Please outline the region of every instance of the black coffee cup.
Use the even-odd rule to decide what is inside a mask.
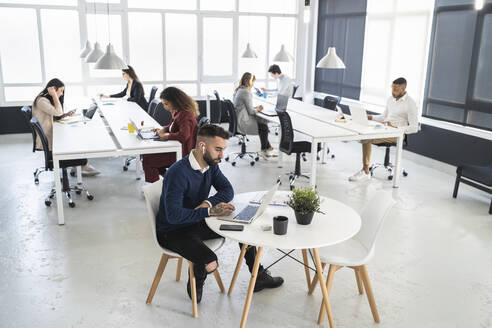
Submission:
[[[285,216],[275,216],[273,219],[273,233],[277,235],[285,235],[287,232],[288,222],[288,218]]]

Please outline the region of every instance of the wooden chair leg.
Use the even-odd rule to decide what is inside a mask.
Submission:
[[[315,275],[312,282],[311,283],[310,287],[309,288],[308,294],[312,294],[314,292],[314,288],[315,289],[318,282],[318,278],[317,275]],[[326,266],[326,263],[322,263],[322,269],[324,270]]]
[[[236,281],[240,268],[248,246],[247,244],[243,244],[236,266],[230,285],[228,292],[228,295],[231,295],[232,291]]]
[[[146,301],[146,305],[151,303],[161,278],[164,271],[169,258],[169,256],[163,253],[157,270],[152,284]]]
[[[303,259],[306,278],[308,290],[308,294],[309,293],[311,285],[311,281],[309,269],[309,262],[306,249],[302,249],[302,253]],[[316,278],[316,275],[315,276]]]
[[[358,268],[354,268],[354,271],[358,288],[359,294],[363,294],[364,292],[364,291],[361,278],[360,275],[360,270]]]
[[[359,266],[360,270],[362,279],[369,303],[375,322],[379,323],[381,321],[380,320],[376,305],[375,300],[371,286],[367,270],[366,265]]]
[[[326,286],[327,291],[328,295],[329,295],[332,285],[335,272],[342,267],[334,265],[330,265],[327,277]],[[324,319],[325,307],[325,303],[323,299],[320,309],[318,319],[318,324],[322,324],[321,323]]]
[[[176,281],[180,281],[181,272],[182,270],[182,266],[183,258],[179,258],[178,261],[176,273]]]
[[[214,273],[213,273],[218,285],[221,292],[224,293],[225,291],[225,289],[220,275],[218,270],[215,270]]]
[[[190,277],[191,293],[192,299],[193,313],[193,317],[196,318],[198,317],[197,303],[196,288],[196,279],[194,274],[194,270],[193,263],[189,261],[188,260],[189,265]]]

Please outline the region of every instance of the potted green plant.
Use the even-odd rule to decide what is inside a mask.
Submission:
[[[319,195],[317,191],[311,188],[305,188],[301,187],[299,188],[294,188],[291,195],[289,195],[288,199],[285,203],[294,210],[297,223],[303,225],[307,225],[311,223],[313,217],[315,212],[320,213],[324,213],[320,211],[320,199]]]

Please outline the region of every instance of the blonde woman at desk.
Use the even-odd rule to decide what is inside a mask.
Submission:
[[[46,86],[38,95],[35,99],[32,106],[32,116],[38,119],[48,139],[49,150],[51,155],[53,136],[52,137],[53,126],[53,119],[60,119],[74,114],[74,110],[64,113],[63,109],[65,85],[61,80],[54,78],[48,82]],[[92,176],[101,173],[86,162],[82,167],[82,176]],[[36,149],[42,150],[43,146],[38,135],[36,141]]]
[[[259,135],[261,147],[260,155],[265,158],[278,156],[276,152],[273,149],[268,139],[268,128],[267,121],[257,116],[256,113],[263,111],[263,106],[253,107],[253,97],[251,90],[256,79],[252,73],[247,72],[242,75],[238,88],[235,89],[233,101],[236,113],[237,113],[237,130],[241,133],[248,135]]]
[[[147,101],[144,96],[144,90],[143,86],[138,77],[134,69],[129,64],[127,69],[123,69],[122,72],[123,79],[127,81],[127,85],[124,90],[119,93],[111,95],[109,97],[103,94],[99,94],[101,98],[124,98],[128,101],[137,103],[140,107],[146,111],[148,110],[148,105]]]

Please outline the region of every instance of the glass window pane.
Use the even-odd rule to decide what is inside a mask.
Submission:
[[[77,4],[77,0],[4,0],[0,1],[3,3],[18,4],[24,4],[43,5],[59,5],[72,6],[76,6]]]
[[[391,21],[388,19],[368,19],[366,23],[365,47],[364,47],[362,71],[361,84],[361,101],[367,101],[373,103],[384,105],[386,101],[386,96],[389,96],[390,90],[389,80],[387,82],[386,72],[389,60],[390,35],[391,27]]]
[[[208,76],[228,76],[232,75],[232,64],[233,31],[232,18],[217,18],[205,17],[203,20],[203,75]]]
[[[33,83],[42,82],[39,44],[38,37],[37,20],[35,10],[31,9],[15,8],[0,8],[0,58],[2,65],[3,83]]]
[[[174,0],[128,0],[128,8],[139,8],[162,9],[183,9],[192,10],[197,8],[196,1],[198,0],[178,0],[180,1]]]
[[[473,38],[474,34],[476,13],[473,11],[454,11],[450,12],[442,12],[438,14],[434,46],[434,50],[432,64],[432,69],[430,79],[430,97],[440,99],[455,101],[461,103],[465,103],[472,51]]]
[[[460,108],[459,108],[431,103],[427,105],[427,115],[451,121],[459,122],[463,122],[464,118],[464,110]]]
[[[265,32],[267,29],[267,18],[262,16],[240,16],[239,23],[238,57],[238,80],[244,72],[249,72],[254,73],[257,79],[262,79],[266,78],[267,69],[266,66],[266,56],[267,36]],[[247,43],[251,43],[249,44],[258,57],[253,59],[249,58],[240,58],[246,49]]]
[[[165,87],[169,87],[171,86],[176,87],[180,89],[190,96],[193,97],[198,95],[197,89],[197,85],[193,83],[194,84],[189,83],[185,84],[178,84],[172,83],[170,84],[169,84]]]
[[[239,10],[245,12],[253,12],[276,13],[293,14],[297,13],[297,0],[270,0],[266,1],[262,0],[239,0]]]
[[[161,14],[155,13],[128,13],[129,25],[129,39],[130,59],[129,63],[136,71],[141,81],[156,80],[163,80],[163,65],[162,56],[163,52],[162,45],[162,23]]]
[[[111,37],[111,42],[117,55],[124,60],[126,60],[123,55],[122,48],[122,40],[121,17],[120,15],[112,14],[109,15],[109,23],[110,31],[108,31],[108,18],[106,14],[87,14],[87,21],[88,37],[91,42],[99,42],[101,49],[105,54],[106,48],[109,42],[109,32]],[[99,70],[93,69],[94,64],[89,64],[90,75],[93,77],[121,77],[121,70]],[[97,27],[97,33],[95,32]]]
[[[235,0],[200,0],[200,10],[208,10],[227,11],[234,11],[235,9]]]
[[[5,102],[23,101],[27,102],[31,105],[34,99],[44,88],[40,86],[30,87],[4,87],[5,97]]]
[[[421,97],[425,83],[426,51],[428,43],[427,34],[428,36],[428,27],[427,29],[428,17],[425,15],[414,15],[410,16],[401,16],[396,19],[394,31],[398,31],[397,35],[394,39],[391,54],[391,64],[389,74],[390,82],[399,77],[403,77],[407,79],[407,90],[416,102],[418,106],[421,102]],[[389,92],[389,85],[384,86]]]
[[[273,63],[274,56],[280,51],[282,45],[284,45],[287,52],[294,57],[293,62],[285,62],[277,63],[280,67],[283,73],[284,73],[294,79],[295,50],[296,26],[296,19],[292,17],[272,17],[270,21],[270,63]]]
[[[492,14],[487,14],[484,18],[479,54],[477,65],[476,76],[474,88],[474,98],[485,101],[492,101],[492,64],[491,60],[492,56]]]
[[[118,93],[122,91],[125,87],[126,86],[122,83],[121,85],[109,85],[111,84],[105,85],[94,85],[88,86],[88,97],[99,97],[99,94],[103,93],[104,94],[109,96],[109,95]]]
[[[232,96],[234,91],[234,87],[233,83],[203,83],[205,84],[201,84],[201,95],[204,96],[209,95],[213,96],[213,91],[216,90],[219,94],[221,98],[232,99]]]
[[[166,43],[165,47],[166,51],[166,80],[197,80],[197,20],[196,15],[178,14],[166,14],[165,19]]]
[[[482,127],[487,129],[492,130],[492,113],[487,113],[475,111],[470,111],[469,110],[468,115],[467,123],[475,126]]]
[[[368,0],[367,3],[367,12],[368,14],[379,13],[385,13],[392,12],[395,1],[393,0]]]
[[[71,10],[41,10],[41,18],[45,59],[46,79],[58,78],[65,82],[79,82],[82,80],[81,67],[80,49],[78,12]]]
[[[399,12],[425,11],[429,11],[429,12],[433,9],[434,3],[434,1],[424,0],[398,0],[396,5]],[[380,2],[380,0],[371,0],[375,2]]]

